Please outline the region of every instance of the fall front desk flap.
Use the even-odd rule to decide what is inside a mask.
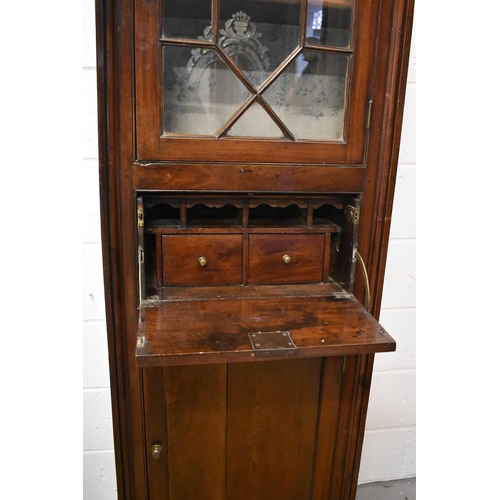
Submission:
[[[226,287],[225,292],[210,296],[205,293],[188,297],[182,294],[174,295],[167,300],[149,303],[140,310],[136,351],[136,364],[143,367],[188,364],[202,364],[251,361],[270,359],[345,355],[395,351],[396,342],[350,293],[338,291],[338,287],[326,284],[306,286],[285,286]]]

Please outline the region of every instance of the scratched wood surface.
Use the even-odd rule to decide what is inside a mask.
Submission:
[[[274,500],[278,499],[295,500],[304,500],[308,498],[312,479],[322,362],[321,358],[297,360],[287,360],[259,363],[229,364],[228,377],[228,406],[227,437],[228,483],[227,500]]]
[[[139,337],[144,339],[136,351],[136,361],[139,366],[247,361],[255,360],[255,354],[250,343],[249,334],[257,332],[289,331],[297,349],[290,351],[269,351],[264,355],[277,358],[285,356],[312,357],[394,351],[396,342],[356,300],[338,300],[330,296],[319,297],[280,297],[265,299],[192,300],[160,302],[157,307],[146,308],[142,312],[142,320],[139,324]]]
[[[168,429],[168,456],[169,500],[197,499],[202,500],[218,500],[225,498],[226,478],[226,364],[215,365],[183,366],[165,368],[166,376],[165,382],[167,409],[166,421]],[[150,500],[164,500],[164,496]],[[156,479],[162,478],[160,474]]]

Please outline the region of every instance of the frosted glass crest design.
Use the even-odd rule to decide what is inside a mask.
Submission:
[[[246,100],[250,94],[247,89],[219,57],[215,51],[210,49],[192,49],[187,47],[171,46],[165,45],[163,49],[164,69],[163,83],[164,87],[164,133],[171,133],[205,135],[214,135],[218,130]]]
[[[266,0],[220,0],[220,31],[218,43],[247,77],[254,86],[260,86],[267,78],[299,44],[300,22],[300,0],[291,0],[270,2]]]

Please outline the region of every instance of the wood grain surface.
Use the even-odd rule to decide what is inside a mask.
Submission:
[[[136,352],[138,366],[149,366],[246,361],[256,359],[250,342],[249,334],[259,332],[289,331],[297,349],[293,352],[268,351],[266,356],[278,358],[283,356],[312,357],[394,351],[395,342],[373,317],[355,300],[338,300],[330,297],[281,297],[262,299],[193,300],[162,302],[156,307],[143,309],[139,330],[139,337],[143,338],[143,345],[138,346]]]

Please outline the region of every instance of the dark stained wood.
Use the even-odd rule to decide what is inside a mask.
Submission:
[[[356,393],[356,388],[359,378],[359,356],[346,356],[342,381],[342,391],[340,407],[340,414],[338,418],[337,433],[333,459],[329,500],[337,500],[348,498],[342,495],[346,487],[346,475],[348,471],[348,467],[347,458],[349,445],[352,440],[354,431],[352,419],[356,411],[355,403]]]
[[[156,234],[155,237],[156,247],[156,251],[155,255],[156,257],[156,282],[158,287],[163,286],[163,266],[162,243],[162,234]]]
[[[252,284],[263,283],[285,283],[318,282],[323,280],[324,241],[324,235],[320,234],[306,235],[302,234],[294,235],[285,235],[281,234],[267,235],[249,234],[249,259],[248,282]],[[282,260],[286,254],[291,258],[291,262],[287,264]]]
[[[248,227],[249,215],[249,204],[247,199],[245,199],[243,203],[243,207],[242,224],[243,228],[247,228]]]
[[[242,282],[242,235],[194,235],[189,236],[162,236],[163,276],[163,285],[203,285],[226,284],[237,284]],[[203,268],[198,261],[204,256],[208,262]]]
[[[314,475],[310,500],[323,500],[328,499],[330,490],[331,480],[331,476],[333,468],[333,455],[336,448],[338,428],[339,423],[342,381],[345,358],[341,356],[325,358],[320,399],[320,405],[318,425],[318,431]]]
[[[185,229],[181,229],[174,227],[166,227],[148,228],[147,232],[159,235],[171,235],[220,234],[275,234],[279,233],[292,234],[336,233],[340,232],[340,227],[335,224],[322,220],[319,224],[315,224],[314,227],[308,228],[298,223],[295,228],[286,224],[282,221],[272,221],[267,221],[268,227],[262,227],[261,225],[249,228],[239,227],[228,227],[221,224],[217,227],[213,221],[214,227],[190,227]]]
[[[162,500],[168,498],[168,465],[169,461],[168,448],[168,439],[166,419],[167,414],[165,392],[164,386],[165,382],[165,368],[148,368],[143,371],[143,395],[145,420],[147,424],[145,427],[145,442],[147,458],[147,469],[149,489],[149,500]],[[152,447],[155,445],[161,445],[161,457],[155,460],[152,455]]]
[[[354,439],[351,436],[350,449],[350,460],[347,464],[349,468],[349,476],[346,480],[346,497],[350,500],[355,500],[358,481],[359,469],[367,415],[367,411],[374,361],[374,354],[361,355],[360,363],[361,364],[359,381],[357,389],[358,393],[357,406],[354,411],[356,418],[356,427],[352,435],[358,437]]]
[[[181,197],[191,194],[198,198],[214,193],[235,197],[249,193],[283,194],[291,196],[307,193],[308,198],[315,195],[362,194],[363,200],[359,230],[359,249],[366,261],[373,289],[373,314],[379,314],[400,137],[414,0],[382,0],[365,10],[359,1],[355,19],[370,25],[370,29],[358,31],[354,40],[354,70],[350,76],[351,94],[347,106],[349,123],[362,126],[348,127],[347,145],[276,141],[171,139],[161,138],[160,109],[156,104],[161,91],[158,82],[159,51],[158,0],[98,0],[96,5],[97,60],[99,123],[99,149],[103,258],[118,494],[120,500],[144,500],[160,493],[163,486],[148,477],[150,436],[155,427],[148,427],[148,402],[156,401],[161,381],[154,382],[137,367],[135,352],[139,301],[137,267],[137,231],[135,198],[139,191],[174,192]],[[327,414],[322,417],[325,399],[337,397],[333,386],[326,387],[328,363],[325,359],[320,412],[318,419],[317,449],[312,496],[319,500],[323,486],[331,482],[331,500],[354,500],[374,354],[348,355],[341,384],[342,394],[339,416],[343,426],[338,439],[325,434]],[[326,451],[326,443],[331,443],[333,465],[329,476],[327,460],[321,465],[320,454]],[[368,133],[364,129],[367,105],[366,96],[373,100],[371,127]],[[270,385],[287,389],[278,370],[271,378]],[[354,292],[362,298],[362,283],[357,272]],[[183,160],[173,164],[163,161],[172,154]],[[266,297],[271,294],[272,287],[296,287],[300,285],[269,285]],[[277,474],[272,479],[276,485],[287,479]],[[267,363],[261,362],[252,364],[256,369]],[[197,290],[194,297],[210,292]],[[308,290],[321,285],[302,285]],[[254,287],[244,293],[258,294]],[[166,481],[166,468],[159,481]],[[147,158],[148,162],[137,162],[138,157]],[[330,364],[344,358],[332,357]],[[221,499],[227,497],[216,487]],[[149,46],[153,33],[157,40]],[[137,86],[139,100],[133,93]],[[193,498],[203,498],[197,491]],[[189,163],[194,155],[198,162]],[[229,368],[245,366],[233,364]]]
[[[133,156],[133,92],[131,84],[133,80],[132,47],[133,33],[132,16],[133,4],[127,0],[118,5],[115,0],[99,0],[96,4],[96,31],[98,35],[97,66],[99,86],[99,144],[101,215],[101,225],[104,267],[103,271],[110,359],[110,376],[113,407],[113,419],[118,493],[122,498],[147,499],[147,490],[141,382],[140,372],[135,365],[133,352],[136,341],[136,328],[132,326],[137,320],[138,291],[136,229],[136,208],[130,167]]]
[[[324,251],[323,274],[323,282],[328,282],[330,275],[331,253],[331,233],[326,233],[325,236]]]
[[[249,238],[248,234],[243,234],[243,241],[242,246],[243,244],[242,253],[243,257],[242,268],[243,266],[242,273],[242,284],[247,286],[248,282],[248,272],[249,250]]]
[[[248,334],[259,332],[289,331],[297,349],[291,354],[297,357],[311,357],[395,351],[395,342],[365,310],[357,301],[336,299],[332,297],[275,297],[277,298],[234,300],[193,300],[160,302],[157,307],[143,309],[138,335],[144,339],[144,345],[136,347],[136,361],[139,366],[152,366],[251,361],[255,359]],[[278,358],[283,356],[281,351],[274,353],[270,350],[268,356]]]
[[[111,117],[110,107],[114,105],[114,86],[112,70],[116,55],[113,50],[115,44],[112,26],[114,21],[112,4],[108,1],[95,2],[96,59],[97,76],[98,144],[100,211],[104,286],[106,291],[105,301],[108,354],[110,369],[110,384],[116,475],[117,494],[121,500],[132,493],[131,474],[134,462],[125,458],[131,447],[131,441],[128,436],[127,427],[128,401],[120,395],[120,387],[127,372],[126,358],[122,356],[123,348],[123,339],[118,318],[120,309],[115,302],[121,293],[118,286],[120,270],[113,261],[113,244],[117,244],[118,240],[115,230],[116,225],[114,208],[119,197],[113,176],[114,158],[108,153],[113,146],[114,129],[115,124]]]
[[[228,365],[228,434],[227,438],[228,480],[227,498],[235,500],[274,500],[278,499],[303,500],[308,498],[311,486],[322,359],[292,360]]]
[[[374,80],[373,96],[379,97],[380,112],[374,114],[374,124],[379,134],[374,139],[376,147],[370,148],[368,161],[378,166],[376,179],[373,170],[367,184],[367,195],[375,197],[373,208],[369,208],[373,215],[370,221],[367,215],[361,222],[363,230],[366,234],[364,245],[361,250],[367,255],[366,247],[370,246],[373,251],[369,254],[368,271],[372,288],[372,308],[375,318],[379,316],[381,303],[390,227],[402,126],[410,48],[414,8],[414,0],[395,1],[392,15],[382,7],[381,27],[383,27],[382,34],[387,33],[387,50],[382,50],[377,62],[376,74],[379,78]],[[398,30],[389,36],[390,27],[399,26]],[[368,204],[364,199],[364,207]]]
[[[180,204],[180,222],[181,228],[186,228],[187,226],[187,212],[186,201],[182,200]]]
[[[192,287],[166,287],[159,291],[161,294],[158,298],[163,301],[210,300],[222,300],[230,298],[235,299],[258,298],[289,297],[322,297],[329,296],[344,295],[344,291],[337,283],[330,280],[326,283],[300,284],[260,285],[236,286],[209,286],[190,288]]]
[[[226,484],[226,365],[216,365],[173,367],[166,368],[166,385],[168,440],[168,456],[169,496],[170,500],[183,499],[218,500],[225,498]],[[160,473],[156,480],[163,480]]]
[[[212,41],[215,42],[217,41],[217,36],[219,32],[219,20],[220,4],[220,0],[212,0],[212,17],[211,21],[212,31]]]
[[[302,0],[301,2],[300,19],[300,45],[303,46],[305,45],[307,27],[306,29],[307,17],[307,1]]]
[[[348,192],[353,193],[362,193],[367,171],[363,166],[337,166],[331,165],[317,166],[306,163],[302,165],[268,165],[246,164],[238,161],[232,164],[222,163],[218,164],[206,163],[202,164],[196,163],[187,165],[182,163],[134,163],[134,182],[136,190],[179,190],[214,191],[255,192],[272,192],[281,191],[287,193],[295,192],[310,193]]]

